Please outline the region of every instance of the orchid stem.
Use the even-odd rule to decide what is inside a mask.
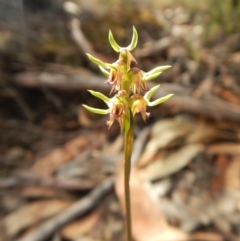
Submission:
[[[134,125],[132,112],[130,110],[130,126],[128,130],[125,132],[124,153],[125,157],[124,170],[124,183],[125,201],[125,205],[126,233],[126,239],[127,241],[131,241],[132,239],[132,232],[131,217],[131,213],[130,194],[130,187],[129,183],[130,179],[131,163],[131,158],[133,149],[134,137]]]

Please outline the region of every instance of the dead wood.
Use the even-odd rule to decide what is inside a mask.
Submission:
[[[70,25],[71,34],[73,39],[79,48],[82,52],[83,53],[88,53],[92,55],[95,55],[95,52],[92,46],[88,40],[86,38],[80,27],[80,22],[77,18],[71,20]]]
[[[25,237],[19,240],[20,241],[39,241],[44,240],[51,235],[57,230],[69,222],[82,215],[91,209],[101,201],[103,197],[105,197],[112,189],[113,191],[113,179],[108,179],[108,180],[100,184],[91,191],[88,195],[77,202],[65,211],[64,211],[58,215],[47,221],[38,227],[31,233]]]
[[[88,190],[94,187],[95,185],[94,181],[88,180],[82,180],[64,179],[62,178],[60,179],[48,177],[38,177],[35,173],[35,177],[33,172],[27,175],[23,174],[14,177],[2,178],[0,180],[0,189],[4,189],[20,187],[44,187],[48,188],[55,189],[70,191],[79,191]]]
[[[223,119],[227,120],[240,121],[240,110],[239,106],[220,99],[214,96],[210,96],[207,98],[201,99],[197,99],[191,96],[192,90],[188,88],[181,87],[174,84],[162,84],[160,89],[156,93],[154,96],[156,98],[163,96],[170,93],[174,93],[174,97],[165,103],[163,104],[167,107],[173,107],[179,111],[183,111],[216,119]],[[78,91],[88,89],[98,90],[103,92],[108,93],[110,89],[108,85],[103,83],[107,80],[105,78],[89,74],[84,71],[71,70],[67,72],[62,73],[38,72],[27,72],[18,74],[14,76],[13,81],[17,84],[24,87],[38,87],[43,86],[45,87],[63,91]],[[149,87],[154,86],[150,82]]]

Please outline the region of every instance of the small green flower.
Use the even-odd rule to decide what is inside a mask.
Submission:
[[[143,97],[143,96],[139,94],[136,94],[131,97],[130,107],[131,105],[131,110],[133,114],[134,117],[136,113],[141,113],[143,119],[146,123],[147,116],[148,118],[150,114],[149,112],[146,112],[147,102]]]
[[[144,82],[144,78],[143,71],[142,71],[138,68],[137,67],[133,67],[128,73],[131,79],[130,82],[131,90],[133,93],[134,94],[138,93],[139,95],[141,92],[141,90],[146,91],[150,90],[149,89],[147,86],[145,80]]]
[[[124,121],[125,119],[129,119],[129,108],[125,95],[126,95],[125,91],[119,91],[117,95],[110,99],[106,96],[99,92],[94,92],[96,91],[89,90],[90,93],[96,97],[102,100],[107,104],[108,108],[109,109],[103,109],[95,108],[85,105],[82,106],[92,113],[93,113],[105,115],[105,114],[109,114],[109,119],[107,122],[108,127],[110,128],[116,119],[119,123],[122,131],[124,128]]]
[[[155,106],[164,102],[170,98],[173,94],[170,94],[164,97],[157,99],[154,101],[150,101],[150,99],[155,92],[157,91],[160,86],[161,85],[159,85],[152,88],[143,96],[139,94],[137,94],[133,95],[130,99],[130,102],[131,110],[133,114],[133,116],[137,113],[141,113],[143,119],[146,123],[146,118],[150,116],[150,113],[146,111],[147,106]]]

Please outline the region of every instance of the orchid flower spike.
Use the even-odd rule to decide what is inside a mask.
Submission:
[[[131,42],[127,47],[120,47],[115,40],[111,31],[109,31],[109,36],[108,36],[110,44],[115,51],[119,53],[119,57],[117,61],[111,64],[110,63],[106,63],[88,54],[87,55],[92,62],[98,65],[102,73],[107,79],[106,83],[111,86],[110,94],[114,92],[114,97],[109,98],[101,93],[89,90],[91,94],[105,102],[108,107],[107,109],[101,109],[90,107],[86,105],[82,105],[89,111],[98,114],[109,114],[109,119],[107,123],[109,129],[116,119],[119,123],[122,131],[127,131],[129,128],[130,115],[134,115],[140,112],[145,122],[149,114],[146,110],[148,106],[153,107],[166,101],[174,95],[172,94],[159,98],[153,101],[149,101],[153,95],[158,89],[160,85],[155,86],[149,90],[147,82],[156,78],[164,71],[171,67],[168,65],[157,67],[148,72],[145,72],[136,67],[137,62],[131,53],[132,50],[136,47],[138,39],[138,34],[136,29],[133,25],[133,34]],[[142,94],[143,90],[147,93]]]

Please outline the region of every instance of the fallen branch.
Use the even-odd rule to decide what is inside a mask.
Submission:
[[[220,99],[218,97],[212,96],[206,99],[197,99],[191,96],[192,90],[187,88],[182,87],[172,84],[162,84],[160,89],[156,93],[154,96],[156,98],[166,95],[170,93],[174,93],[174,97],[164,104],[164,106],[177,108],[181,111],[184,111],[195,114],[202,115],[216,119],[222,119],[229,120],[240,121],[240,108],[239,106]],[[42,73],[34,72],[30,72],[18,74],[14,76],[13,81],[18,84],[24,87],[37,87],[42,86],[58,90],[67,91],[76,91],[88,89],[93,89],[98,90],[102,92],[108,93],[110,90],[110,86],[101,84],[107,80],[105,78],[88,74],[84,71],[73,70],[66,73],[56,73],[40,72]],[[153,87],[151,83],[148,83],[149,87]]]
[[[6,189],[20,187],[42,187],[61,190],[72,191],[79,191],[88,190],[94,187],[95,183],[93,181],[87,180],[82,180],[60,179],[45,177],[32,177],[29,176],[25,177],[15,177],[1,178],[0,181],[0,189]]]
[[[71,34],[73,39],[82,52],[83,53],[88,53],[92,55],[95,55],[95,52],[92,46],[88,40],[87,40],[80,27],[80,21],[76,18],[71,20],[70,25]]]
[[[112,190],[113,190],[113,179],[108,179],[108,180],[102,183],[95,188],[88,195],[77,202],[69,208],[58,215],[47,221],[36,228],[36,230],[19,240],[20,241],[40,241],[44,240],[54,233],[57,230],[69,222],[82,215],[91,209],[96,205],[98,204],[100,200],[104,197]]]

